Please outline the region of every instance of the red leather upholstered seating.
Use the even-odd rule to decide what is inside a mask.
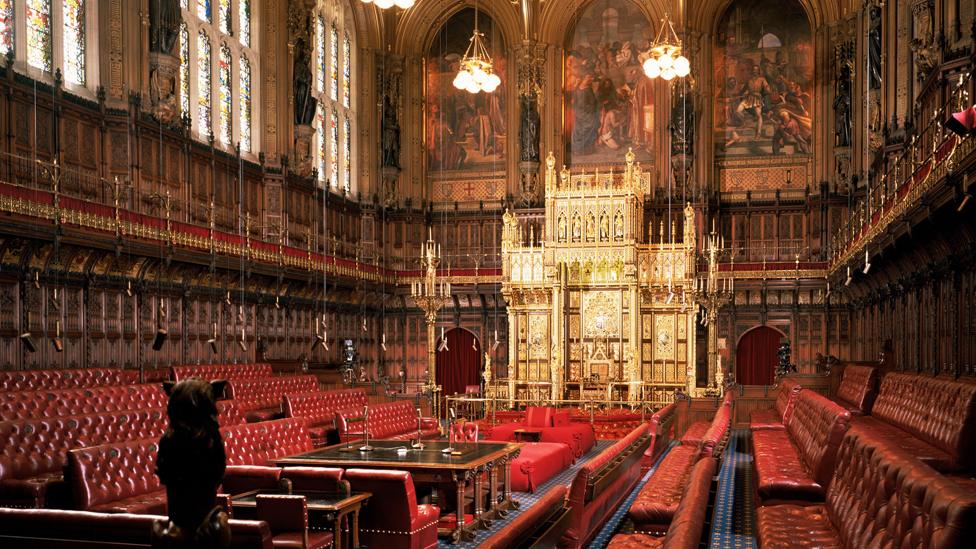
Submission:
[[[257,494],[256,499],[256,512],[258,519],[267,522],[271,530],[273,546],[277,549],[324,549],[332,545],[334,535],[332,531],[308,531],[308,513],[306,497],[301,495],[265,494]]]
[[[218,414],[219,412],[218,419],[220,426],[232,426],[246,423],[246,419],[238,406],[236,402],[229,400],[217,401]]]
[[[430,549],[437,546],[437,524],[440,512],[437,506],[424,504],[418,505],[414,485],[410,474],[406,471],[347,469],[344,476],[350,483],[353,491],[367,491],[373,494],[368,505],[364,506],[360,515],[360,540],[364,545],[381,549]]]
[[[673,425],[676,417],[677,403],[671,403],[653,414],[650,421],[652,441],[642,460],[642,468],[646,470],[653,466],[654,463],[669,445],[673,434]]]
[[[568,502],[570,509],[569,526],[560,540],[559,547],[578,549],[587,545],[637,483],[641,473],[639,463],[651,440],[648,426],[644,424],[584,464],[574,478],[569,491]]]
[[[757,488],[760,498],[765,504],[772,500],[791,501],[795,500],[822,501],[828,484],[833,473],[837,450],[850,422],[850,413],[825,397],[811,390],[802,390],[785,430],[760,430],[752,432]]]
[[[852,364],[845,367],[837,392],[833,400],[848,410],[853,415],[862,415],[869,414],[878,390],[878,369],[868,366]]]
[[[686,488],[693,467],[698,462],[701,455],[701,447],[694,445],[678,445],[671,449],[661,463],[638,493],[628,512],[628,516],[634,524],[635,532],[663,535],[672,522]]]
[[[478,427],[477,423],[465,421],[453,423],[450,428],[450,435],[454,441],[463,442],[474,442],[478,440]]]
[[[716,460],[708,458],[699,461],[692,469],[686,491],[683,495],[665,536],[659,537],[641,533],[614,536],[607,549],[627,549],[639,547],[665,547],[671,549],[696,549],[699,545],[702,536],[708,508],[712,478],[715,474],[717,466]]]
[[[546,407],[528,407],[524,419],[518,422],[499,425],[492,427],[486,437],[487,440],[502,441],[515,441],[515,431],[521,429],[539,429],[541,442],[559,442],[569,444],[577,458],[589,452],[596,442],[596,437],[592,424],[573,421],[569,412]]]
[[[158,438],[164,432],[167,422],[164,410],[154,409],[57,418],[43,418],[0,422],[0,505],[24,507],[44,507],[50,503],[64,505],[65,501],[48,502],[49,490],[61,484],[69,450],[91,445],[147,438]],[[64,500],[66,492],[58,495]]]
[[[888,373],[882,380],[878,396],[874,403],[870,417],[857,418],[856,422],[901,447],[938,471],[949,473],[976,470],[976,384],[902,373]]]
[[[233,465],[270,465],[278,458],[313,450],[310,438],[300,420],[291,418],[250,424],[244,424],[221,429],[228,466]]]
[[[229,384],[229,397],[236,401],[248,421],[252,422],[265,421],[282,417],[282,407],[285,394],[309,392],[318,390],[318,379],[313,375],[297,375],[295,376],[281,376],[259,379],[253,379],[231,380]]]
[[[261,489],[266,490],[277,490],[283,492],[291,492],[292,482],[282,477],[283,469],[279,467],[259,465],[227,465],[222,483],[218,493],[223,493],[231,496],[253,490]]]
[[[82,510],[122,513],[166,514],[166,494],[154,472],[157,449],[156,440],[144,440],[107,444],[71,450],[68,455],[68,481],[71,486],[75,504]]]
[[[382,439],[408,440],[415,437],[418,430],[418,419],[416,410],[410,402],[401,400],[393,402],[384,403],[369,407],[369,416],[368,421],[370,438]],[[362,424],[363,408],[358,408],[337,411],[336,416],[336,424],[343,441],[362,438]],[[421,436],[425,439],[436,438],[439,434],[436,419],[432,418],[421,418]]]
[[[273,373],[271,365],[264,363],[254,364],[195,365],[171,366],[170,371],[170,378],[176,382],[192,377],[208,380],[215,380],[219,379],[230,380],[257,379],[271,377]]]
[[[335,413],[340,410],[362,408],[369,404],[365,389],[348,389],[334,391],[317,391],[305,393],[292,393],[284,395],[284,405],[285,417],[301,418],[305,422],[306,429],[316,443],[323,443],[327,440],[330,433],[336,430],[335,423]]]
[[[114,368],[89,368],[85,369],[56,369],[40,370],[0,371],[0,392],[15,391],[57,390],[58,389],[96,387],[114,385],[130,385],[138,382],[138,372],[134,370],[125,370]]]
[[[165,408],[168,399],[160,384],[142,384],[140,385],[125,385],[91,388],[82,388],[34,391],[24,391],[0,393],[0,420],[9,420],[103,413],[106,412],[155,408]]]
[[[529,508],[521,510],[518,515],[502,528],[478,546],[481,549],[509,549],[527,541],[532,534],[548,516],[554,512],[565,512],[565,501],[568,490],[565,486],[559,485],[551,489]]]
[[[700,444],[709,436],[713,446],[717,441],[713,440],[717,434],[723,438],[729,426],[725,426],[725,431],[713,429],[713,425],[717,425],[721,424],[723,420],[727,422],[731,420],[731,408],[733,401],[733,394],[731,391],[726,393],[716,412],[711,421],[699,421],[692,424],[680,439],[682,444],[687,444],[696,445]]]
[[[129,548],[150,548],[153,522],[167,520],[166,516],[138,514],[111,514],[91,512],[38,509],[25,510],[0,508],[0,546],[13,548],[28,547],[36,549],[64,549],[122,546]],[[271,534],[267,524],[259,521],[231,520],[229,524],[232,532],[231,549],[272,549]]]
[[[911,455],[856,424],[846,435],[837,456],[837,467],[824,504],[811,506],[781,505],[761,507],[758,511],[758,530],[761,546],[765,549],[816,547],[841,547],[848,548],[873,547],[949,549],[971,547],[976,531],[976,493],[965,489],[916,460]]]
[[[792,378],[783,378],[780,383],[773,409],[755,410],[750,415],[750,429],[754,431],[766,429],[785,429],[785,425],[791,415],[800,391],[802,387]]]
[[[573,451],[566,443],[531,442],[523,444],[519,456],[512,461],[510,468],[511,489],[515,491],[528,492],[534,492],[542,484],[557,474],[571,466],[574,461]]]
[[[345,470],[338,468],[297,466],[299,467],[287,467],[282,470],[282,477],[290,482],[293,490],[297,492],[307,491],[328,492],[348,492],[350,488],[348,482],[343,478]]]

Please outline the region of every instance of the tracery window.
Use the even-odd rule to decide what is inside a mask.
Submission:
[[[25,13],[27,26],[27,58],[29,65],[47,72],[51,72],[53,62],[51,0],[27,0]]]
[[[353,76],[355,61],[354,31],[347,0],[319,0],[315,13],[313,69],[316,83],[315,92],[318,105],[316,120],[316,162],[319,184],[324,187],[327,181],[332,190],[350,193],[355,191],[357,186],[352,176],[355,171],[355,152],[358,144],[354,141],[356,118],[356,106],[354,96],[356,82]]]
[[[88,93],[93,94],[97,84],[97,40],[88,40],[89,29],[95,28],[98,3],[88,0],[65,0],[54,2],[50,0],[0,0],[0,58],[13,53],[15,70],[27,73],[31,77],[51,82],[59,70],[67,90],[76,92],[88,88]]]
[[[63,38],[64,74],[67,81],[77,84],[84,85],[86,80],[85,63],[85,51],[86,47],[85,32],[85,22],[86,0],[66,0],[64,4],[63,23],[64,33]]]
[[[192,133],[199,139],[206,141],[213,135],[217,146],[232,151],[239,143],[242,153],[257,153],[252,131],[260,113],[252,109],[258,98],[253,83],[259,81],[259,52],[251,32],[254,14],[260,12],[254,8],[252,0],[181,0],[186,35],[181,34],[180,51],[181,103],[185,113],[189,115],[189,97],[197,97],[197,110],[191,124]],[[196,41],[183,40],[184,36],[197,35]]]
[[[5,55],[14,48],[14,9],[12,0],[0,0],[0,54]]]

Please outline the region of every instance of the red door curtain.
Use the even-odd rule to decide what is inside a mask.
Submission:
[[[776,366],[778,359],[777,353],[783,334],[776,329],[766,326],[759,326],[748,331],[740,338],[736,351],[736,382],[743,385],[769,385],[773,383]]]
[[[444,336],[447,341],[447,349],[436,351],[436,382],[442,386],[444,397],[459,393],[464,394],[466,385],[478,385],[480,381],[481,359],[481,347],[477,339],[470,331],[460,328],[455,328],[446,332]],[[441,349],[441,340],[438,338],[437,349]]]

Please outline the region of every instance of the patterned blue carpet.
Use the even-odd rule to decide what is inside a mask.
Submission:
[[[753,549],[757,547],[755,527],[755,517],[752,452],[748,429],[734,429],[725,452],[720,472],[712,519],[712,525],[708,546],[712,549],[729,549],[736,548]]]

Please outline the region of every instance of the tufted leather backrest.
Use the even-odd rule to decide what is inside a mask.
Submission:
[[[315,375],[296,375],[294,376],[283,376],[261,379],[245,379],[231,380],[228,386],[230,398],[237,402],[243,412],[264,408],[282,407],[285,394],[316,391],[318,387],[318,381]]]
[[[822,486],[826,487],[833,473],[837,450],[850,424],[851,415],[847,410],[814,391],[805,389],[800,392],[792,415],[786,426],[790,439],[796,446],[804,463],[810,471],[812,477]]]
[[[224,379],[228,380],[243,379],[255,379],[271,377],[273,373],[271,365],[264,363],[257,363],[253,364],[233,364],[211,365],[187,365],[170,367],[170,378],[176,382],[192,377],[208,380]]]
[[[872,408],[872,416],[902,429],[932,445],[949,453],[965,468],[976,468],[976,384],[953,381],[945,379],[899,373],[888,373],[882,380],[878,396]]]
[[[311,440],[301,420],[292,418],[233,426],[220,428],[224,442],[227,465],[271,465],[273,461],[279,458],[312,450]]]
[[[76,505],[83,510],[94,506],[160,490],[161,485],[155,473],[155,464],[158,447],[155,439],[143,439],[127,442],[106,444],[71,450],[68,455],[67,477],[70,481]]]
[[[840,399],[854,405],[864,413],[869,413],[876,395],[878,375],[878,370],[872,367],[852,364],[845,367],[836,395]]]
[[[101,387],[0,393],[0,420],[7,420],[103,413],[113,411],[155,408],[165,408],[168,398],[159,384],[142,384]]]
[[[357,408],[361,409],[368,404],[368,398],[364,389],[347,389],[326,392],[318,391],[299,393],[289,393],[284,395],[285,416],[303,418],[307,425],[333,421],[336,410]]]
[[[731,422],[731,402],[724,402],[718,408],[708,429],[702,437],[701,447],[703,456],[708,457],[721,452],[728,433]]]
[[[346,469],[345,479],[349,481],[352,491],[372,493],[369,504],[363,507],[360,517],[362,528],[381,528],[389,530],[410,531],[412,526],[418,515],[415,487],[410,474],[405,471],[354,469]]]
[[[474,442],[478,440],[478,424],[474,422],[469,422],[456,422],[451,425],[451,435],[454,441],[459,442]]]
[[[133,384],[138,382],[138,372],[134,370],[125,370],[114,368],[88,368],[86,369],[58,369],[7,371],[0,372],[0,391],[56,390],[60,389]]]
[[[291,481],[293,491],[298,492],[308,491],[325,492],[342,492],[348,490],[348,483],[343,481],[344,470],[340,468],[304,466],[282,468],[282,477]]]
[[[218,413],[218,419],[220,426],[231,426],[243,424],[246,420],[237,403],[231,400],[225,400],[216,402]]]
[[[665,538],[664,547],[698,547],[707,514],[712,479],[715,474],[717,465],[715,459],[703,458],[693,466],[685,492],[681,499]]]
[[[935,548],[966,547],[976,535],[976,494],[914,459],[912,455],[859,426],[855,426],[845,436],[837,456],[837,468],[826,497],[828,515],[846,547]]]
[[[796,381],[791,378],[783,378],[780,384],[779,392],[774,405],[784,424],[786,424],[792,414],[796,401],[797,396],[802,388]]]
[[[368,427],[370,437],[378,439],[416,430],[418,426],[418,420],[416,411],[411,402],[403,400],[376,405],[369,407]]]

